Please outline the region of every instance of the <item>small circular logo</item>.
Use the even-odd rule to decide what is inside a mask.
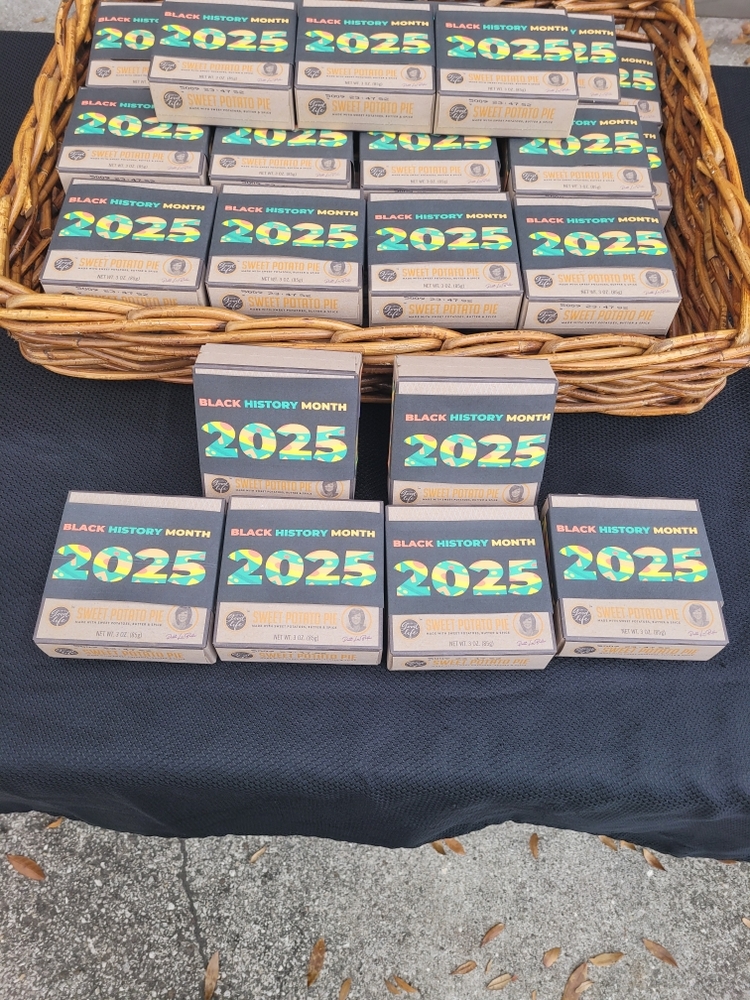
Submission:
[[[463,83],[463,75],[457,72],[450,72],[447,76],[447,81],[452,84],[459,84]]]
[[[243,629],[247,623],[247,618],[241,611],[232,611],[225,617],[225,623],[228,628],[233,631],[238,631]]]
[[[706,605],[700,602],[693,602],[686,605],[683,610],[683,614],[688,624],[697,629],[708,629],[713,623],[713,615],[710,608]]]
[[[591,613],[587,607],[583,606],[577,606],[572,609],[571,614],[572,619],[579,625],[586,625],[590,623],[592,619]]]
[[[543,288],[548,288],[552,286],[553,282],[553,278],[546,274],[541,274],[534,277],[534,282],[538,287]]]
[[[337,163],[336,159],[332,158],[324,158],[317,161],[318,168],[322,170],[328,172],[334,171],[337,167]]]
[[[316,490],[319,496],[323,499],[334,500],[342,493],[343,485],[338,481],[322,481],[319,485]]]
[[[564,74],[555,72],[549,74],[545,77],[545,81],[549,86],[557,88],[565,86],[566,82],[566,78]]]
[[[468,172],[471,177],[476,178],[481,178],[487,175],[487,170],[483,164],[479,162],[475,162],[468,165]]]
[[[237,311],[241,309],[242,305],[242,300],[238,295],[228,294],[222,298],[222,304],[225,308]]]
[[[218,477],[211,480],[211,488],[216,493],[223,494],[228,492],[230,488],[230,483],[224,478]]]
[[[540,311],[537,316],[537,321],[542,325],[547,325],[555,322],[558,318],[558,314],[554,309],[548,308]]]
[[[539,177],[537,173],[530,170],[522,172],[522,178],[525,182],[530,183],[534,183],[538,181]]]
[[[342,614],[342,623],[345,630],[350,633],[357,635],[369,630],[372,621],[370,613],[362,607],[352,607],[345,610]]]
[[[618,172],[619,179],[625,184],[632,185],[640,184],[641,179],[641,173],[637,170],[633,168],[626,168]]]
[[[247,651],[239,651],[231,653],[231,657],[237,659],[253,659],[253,654]]]
[[[86,158],[86,151],[79,149],[75,149],[68,152],[68,158],[73,161],[80,161]]]
[[[388,303],[383,308],[383,315],[389,319],[399,319],[403,314],[403,309],[401,305],[397,303]]]
[[[424,76],[423,70],[417,66],[408,66],[402,72],[402,76],[410,82],[418,82],[422,80]]]
[[[198,610],[190,606],[177,606],[171,610],[168,616],[168,621],[171,627],[176,631],[185,632],[194,627],[198,619]]]
[[[350,265],[344,261],[330,261],[324,267],[324,271],[331,276],[337,278],[345,277],[350,272]]]
[[[188,163],[190,161],[191,155],[188,151],[183,150],[179,150],[172,153],[169,158],[171,162],[179,165]]]
[[[171,60],[162,60],[159,64],[160,69],[165,72],[173,72],[176,68],[176,63]]]
[[[529,639],[537,637],[542,632],[542,624],[539,618],[533,613],[528,612],[515,615],[513,624],[515,631],[523,638]]]
[[[500,264],[490,264],[485,269],[485,276],[495,282],[505,282],[509,276],[509,272],[507,268]]]
[[[383,268],[378,272],[378,276],[379,280],[386,282],[390,282],[396,279],[397,273],[393,269],[387,268]]]
[[[427,665],[427,661],[423,660],[410,660],[405,663],[405,666],[408,668],[417,669],[425,667]]]
[[[274,63],[265,63],[262,68],[262,72],[264,76],[271,77],[276,76],[279,70],[278,65]]]
[[[327,111],[327,105],[325,101],[320,98],[314,98],[308,102],[308,108],[311,114],[318,116],[325,114]]]
[[[506,503],[510,505],[515,505],[523,503],[527,495],[527,489],[523,484],[518,483],[508,486],[503,492],[503,498]]]
[[[236,265],[233,261],[229,260],[224,260],[219,262],[217,266],[218,271],[222,274],[229,274],[233,273],[236,269]]]
[[[374,166],[369,170],[370,175],[375,178],[381,178],[385,176],[387,172],[386,168],[379,166]]]
[[[468,116],[468,108],[462,104],[456,104],[449,109],[449,116],[452,121],[457,122],[463,122]]]
[[[596,652],[596,647],[592,646],[581,646],[575,648],[574,652],[579,655],[584,655]]]
[[[400,631],[403,636],[408,639],[413,639],[419,636],[421,630],[418,622],[412,619],[407,619],[400,624]]]
[[[238,164],[235,158],[227,156],[220,158],[220,166],[228,169],[233,168]]]
[[[78,656],[78,650],[73,648],[65,647],[59,647],[55,649],[56,653],[62,656]]]
[[[319,78],[321,74],[321,70],[316,67],[307,67],[304,72],[305,76],[310,79],[315,79]]]
[[[74,261],[70,258],[64,257],[60,257],[55,260],[54,265],[55,270],[60,271],[66,271],[73,267]]]
[[[173,110],[180,109],[183,105],[183,100],[180,94],[174,91],[169,91],[164,94],[163,100],[167,107]]]
[[[610,81],[606,77],[598,76],[593,78],[593,86],[596,90],[600,91],[606,91],[610,89]]]
[[[407,504],[413,504],[418,498],[418,494],[413,488],[405,488],[399,493],[399,497],[402,503]]]
[[[641,273],[641,281],[647,288],[656,289],[661,288],[666,284],[666,280],[662,272],[655,270],[647,270]]]
[[[70,610],[63,606],[58,606],[50,611],[48,618],[49,621],[53,626],[58,627],[64,626],[70,619]]]
[[[169,260],[165,265],[165,269],[168,274],[173,277],[181,277],[189,273],[190,265],[188,261],[184,258],[178,258],[176,257]]]
[[[95,71],[95,75],[99,78],[104,79],[108,78],[111,74],[111,69],[108,67],[100,67]]]

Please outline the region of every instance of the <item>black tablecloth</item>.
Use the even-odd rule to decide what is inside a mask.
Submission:
[[[141,382],[112,384],[59,377],[24,362],[9,339],[2,340],[1,354],[2,649],[0,671],[0,811],[38,809],[121,830],[163,835],[306,834],[392,846],[408,846],[511,819],[620,836],[673,853],[750,858],[750,711],[747,474],[750,464],[750,375],[736,375],[725,392],[700,415],[644,420],[585,415],[556,417],[544,491],[696,497],[701,501],[725,596],[730,648],[707,664],[558,659],[544,672],[390,674],[382,667],[238,664],[210,666],[50,660],[35,649],[30,638],[67,489],[197,494],[199,479],[190,387]],[[0,158],[9,160],[13,133],[29,101],[33,76],[51,41],[47,35],[0,34],[3,100],[0,104]],[[362,410],[359,498],[384,498],[389,410],[373,404]],[[750,70],[717,72],[738,151],[749,165]]]

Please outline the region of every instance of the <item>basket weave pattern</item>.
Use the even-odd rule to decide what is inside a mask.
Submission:
[[[489,0],[488,5],[528,8],[560,7],[572,12],[615,14],[620,38],[653,42],[656,49],[665,119],[665,150],[675,208],[667,230],[684,298],[668,339],[627,333],[561,337],[533,329],[466,334],[426,324],[365,328],[319,319],[253,319],[222,308],[191,306],[142,308],[109,299],[41,293],[39,278],[63,195],[56,169],[57,156],[76,92],[84,80],[90,47],[93,0],[63,0],[55,22],[55,43],[36,81],[33,101],[15,140],[12,163],[0,185],[0,325],[8,330],[28,360],[61,374],[98,379],[159,379],[188,383],[198,349],[207,341],[357,351],[364,355],[363,400],[390,399],[390,371],[397,353],[438,353],[461,356],[547,357],[561,382],[557,412],[594,411],[641,417],[698,411],[724,387],[727,377],[750,362],[750,213],[732,144],[725,129],[710,70],[706,46],[695,17],[694,1],[648,0]]]

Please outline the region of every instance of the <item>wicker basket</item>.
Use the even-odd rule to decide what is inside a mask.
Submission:
[[[253,343],[362,352],[364,356],[363,400],[389,400],[392,360],[401,352],[480,356],[545,356],[560,377],[558,412],[592,411],[639,416],[697,412],[725,386],[726,378],[750,361],[750,207],[744,196],[734,149],[726,132],[710,71],[706,46],[695,17],[694,0],[683,0],[682,8],[670,0],[525,0],[510,7],[560,7],[572,12],[605,12],[615,14],[621,38],[649,40],[655,45],[664,104],[665,146],[675,206],[668,229],[684,299],[668,339],[622,333],[563,338],[533,329],[465,334],[439,327],[408,325],[363,329],[347,324],[315,319],[253,319],[214,307],[138,308],[109,299],[42,294],[38,289],[44,257],[63,198],[55,161],[77,88],[84,79],[91,38],[92,0],[63,0],[55,23],[55,44],[36,81],[33,101],[15,140],[12,163],[0,186],[0,323],[16,339],[25,358],[60,374],[99,379],[158,379],[189,383],[194,359],[203,342]],[[505,0],[488,0],[491,6],[501,6]]]

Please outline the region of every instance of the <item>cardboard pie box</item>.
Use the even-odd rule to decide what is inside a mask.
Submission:
[[[360,182],[364,192],[384,191],[459,191],[463,193],[477,191],[498,191],[501,185],[501,175],[497,139],[487,136],[435,135],[428,133],[381,132],[359,133]]]
[[[232,497],[229,504],[217,602],[215,645],[220,659],[230,661],[274,661],[374,665],[381,663],[383,648],[384,582],[383,548],[384,542],[383,505],[379,502],[348,501],[338,502]]]
[[[95,22],[93,27],[89,66],[86,81],[86,86],[148,87],[148,75],[151,53],[158,37],[160,3],[110,2],[104,0],[98,4]]]
[[[240,128],[217,128],[215,132],[210,171],[210,183],[221,191],[225,185],[273,185],[312,188],[351,187],[353,174],[354,146],[353,133],[327,129],[303,129],[297,130]]]
[[[688,499],[641,498],[549,495],[542,512],[555,604],[556,623],[562,656],[709,660],[729,644],[722,614],[723,599],[698,501]]]
[[[670,217],[673,205],[671,196],[670,179],[659,127],[645,123],[643,127],[643,133],[647,146],[654,190],[654,199],[656,206],[659,210],[661,221],[665,226]]]
[[[225,509],[224,500],[212,499],[71,491],[65,504],[34,634],[34,642],[47,655],[58,658],[141,660],[194,663],[214,663],[216,656],[210,641]]]
[[[662,123],[661,98],[658,73],[652,45],[648,43],[618,41],[618,51],[620,62],[620,85],[621,103],[637,109],[642,121],[653,123],[660,127]]]
[[[620,100],[619,77],[619,59],[614,18],[610,15],[569,13],[568,18],[570,30],[573,40],[580,103],[617,104]]]

